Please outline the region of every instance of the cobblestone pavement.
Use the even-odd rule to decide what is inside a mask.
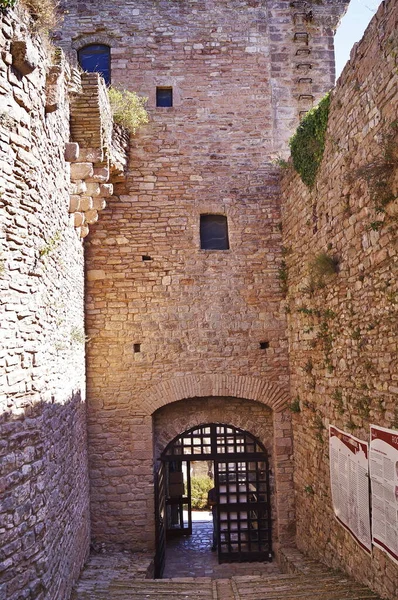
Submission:
[[[168,577],[160,580],[145,579],[152,556],[144,554],[134,554],[127,552],[107,552],[91,556],[72,595],[71,600],[381,600],[367,588],[356,583],[343,574],[332,572],[318,563],[305,558],[300,552],[294,549],[283,551],[285,566],[296,571],[292,574],[282,574],[274,563],[247,563],[239,565],[217,565],[216,555],[210,552],[211,532],[211,522],[195,528],[192,537],[173,541],[168,544],[168,562],[165,574]]]
[[[242,563],[218,564],[217,552],[211,552],[212,538],[212,521],[206,522],[193,522],[193,532],[191,536],[185,536],[172,539],[167,542],[166,557],[166,564],[163,578],[190,577],[230,578],[235,575],[259,575],[275,573],[281,573],[276,563]]]

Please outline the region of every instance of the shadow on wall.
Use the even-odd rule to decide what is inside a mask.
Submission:
[[[67,600],[88,554],[90,535],[89,512],[89,489],[87,455],[86,408],[81,396],[81,391],[76,391],[63,405],[43,402],[26,408],[23,414],[3,413],[0,418],[0,455],[1,459],[0,476],[0,522],[4,532],[1,536],[0,557],[4,569],[0,576],[0,597],[15,600],[28,591],[31,598],[46,600]]]

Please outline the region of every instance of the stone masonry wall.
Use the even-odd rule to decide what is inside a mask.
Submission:
[[[152,548],[154,542],[152,415],[155,409],[152,394],[157,386],[179,386],[187,378],[251,378],[258,395],[263,385],[273,384],[275,393],[283,395],[288,388],[288,368],[283,301],[278,279],[281,244],[278,173],[271,160],[299,119],[298,77],[304,55],[311,77],[310,100],[301,99],[303,109],[327,90],[333,81],[332,30],[347,3],[333,2],[312,6],[314,15],[295,14],[304,6],[287,2],[218,2],[123,2],[116,7],[110,2],[68,2],[59,42],[70,55],[91,42],[111,45],[111,82],[148,96],[150,123],[132,138],[126,182],[114,180],[114,195],[87,239],[87,294],[89,417],[89,441],[93,536],[100,541],[113,541],[135,549]],[[282,484],[279,520],[286,541],[291,535],[294,510],[291,490],[291,463],[290,416],[274,416],[274,433],[280,464],[288,481]],[[224,214],[228,219],[230,250],[221,251],[200,250],[199,221],[203,213]],[[155,86],[173,86],[174,105],[170,108],[155,108]],[[159,405],[172,402],[166,390]],[[191,398],[188,392],[174,399]],[[209,392],[201,397],[221,395]]]
[[[30,37],[26,15],[9,11],[0,15],[0,41],[2,50],[0,64],[0,404],[0,444],[1,468],[0,491],[0,598],[10,600],[25,598],[45,600],[68,600],[72,586],[79,574],[89,548],[89,502],[86,425],[83,292],[84,288],[82,243],[69,219],[69,168],[64,159],[65,144],[69,141],[69,113],[67,88],[72,84],[69,70],[53,63],[51,52],[38,36]]]
[[[208,122],[207,143],[203,146],[195,145],[193,150],[208,154],[211,161],[223,159],[217,146],[221,130],[230,140],[229,165],[233,168],[232,157],[236,150],[247,148],[252,156],[255,150],[275,155],[286,154],[288,141],[303,111],[308,110],[334,83],[333,33],[350,0],[327,0],[321,3],[304,0],[196,0],[149,2],[119,2],[117,6],[108,0],[89,0],[83,3],[76,0],[61,2],[65,13],[59,37],[61,45],[72,61],[77,62],[76,51],[88,44],[97,43],[109,45],[111,49],[111,76],[113,85],[134,89],[149,99],[148,107],[155,107],[155,86],[173,86],[175,107],[185,106],[184,116],[199,122]],[[247,136],[244,123],[248,112],[253,125],[256,114],[259,120]],[[229,111],[231,99],[235,106]]]
[[[391,0],[380,6],[363,39],[356,47],[333,92],[325,153],[315,187],[311,192],[294,173],[287,172],[283,180],[283,233],[288,274],[288,293],[287,297],[291,392],[295,407],[302,409],[293,418],[294,436],[298,542],[301,549],[335,567],[342,568],[387,598],[397,598],[398,567],[382,552],[374,547],[372,557],[368,557],[333,517],[329,475],[328,425],[332,424],[364,440],[369,440],[369,423],[398,430],[397,379],[397,203],[397,121],[398,95],[397,62],[397,1]],[[310,264],[323,252],[338,262],[338,273],[329,275],[324,274],[323,288],[317,284],[317,276]]]

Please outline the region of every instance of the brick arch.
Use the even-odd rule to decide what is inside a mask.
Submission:
[[[152,414],[160,408],[170,403],[189,398],[215,396],[234,397],[256,401],[264,404],[276,412],[281,412],[286,408],[289,398],[288,392],[275,384],[256,377],[227,375],[188,375],[165,380],[145,391],[138,403],[140,410],[147,414]]]
[[[81,49],[88,45],[95,44],[102,44],[110,47],[114,46],[115,38],[111,33],[96,33],[92,34],[88,34],[82,35],[72,41],[71,46],[76,52]]]

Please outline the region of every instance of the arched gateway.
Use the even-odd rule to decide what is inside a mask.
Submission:
[[[155,575],[160,578],[164,564],[166,535],[190,535],[192,531],[191,506],[191,464],[200,461],[205,461],[212,466],[217,503],[214,515],[216,522],[218,556],[220,562],[272,560],[271,516],[268,453],[263,445],[250,433],[234,426],[222,423],[207,423],[190,429],[176,437],[165,448],[158,463],[156,474],[156,544]]]

